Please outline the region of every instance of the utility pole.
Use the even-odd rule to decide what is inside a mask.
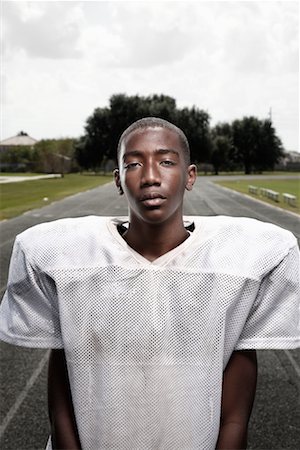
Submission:
[[[269,119],[272,124],[272,107],[270,107],[269,112]]]

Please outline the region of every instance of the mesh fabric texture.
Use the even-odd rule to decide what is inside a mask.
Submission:
[[[83,449],[214,449],[218,435],[223,371],[234,349],[295,348],[299,345],[299,253],[293,234],[274,226],[251,219],[222,217],[192,217],[185,220],[194,222],[195,229],[184,243],[151,263],[128,246],[116,229],[125,219],[92,217],[64,220],[35,226],[17,237],[11,261],[8,288],[1,306],[0,338],[14,344],[35,347],[64,348],[67,362],[76,420]]]

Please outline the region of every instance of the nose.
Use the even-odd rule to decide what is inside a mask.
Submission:
[[[143,170],[141,180],[141,186],[152,186],[154,185],[159,186],[161,182],[160,175],[159,167],[153,162],[149,162],[145,164],[144,163]]]

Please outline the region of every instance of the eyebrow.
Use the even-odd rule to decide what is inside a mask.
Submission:
[[[169,148],[159,148],[153,151],[155,152],[153,153],[162,155],[169,154],[174,154],[177,156],[179,156],[179,152],[177,150]],[[123,159],[124,161],[127,157],[134,156],[142,156],[143,154],[144,153],[138,150],[132,150],[127,152],[123,155]]]

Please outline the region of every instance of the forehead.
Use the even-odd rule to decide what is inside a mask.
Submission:
[[[182,150],[182,146],[178,135],[176,132],[166,128],[158,127],[148,127],[146,128],[138,129],[131,132],[124,140],[121,147],[121,151],[123,154],[127,151],[134,150],[141,150],[149,148],[164,149],[171,148],[169,149],[178,150],[181,154]]]

